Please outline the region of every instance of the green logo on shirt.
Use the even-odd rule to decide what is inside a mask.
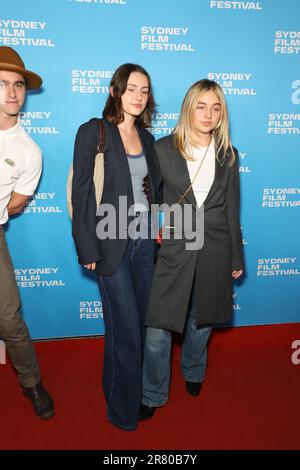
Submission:
[[[6,163],[11,166],[13,166],[11,167],[15,166],[15,162],[12,160],[7,158],[6,160],[5,158],[5,163]]]

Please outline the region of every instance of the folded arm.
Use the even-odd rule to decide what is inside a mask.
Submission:
[[[7,207],[9,217],[10,216],[19,213],[22,211],[28,200],[31,196],[21,194],[16,192],[12,192],[11,198]]]

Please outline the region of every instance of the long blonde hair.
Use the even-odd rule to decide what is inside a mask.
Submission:
[[[229,134],[229,117],[224,94],[220,85],[213,81],[206,79],[202,79],[191,86],[187,92],[183,101],[179,120],[173,132],[175,144],[181,154],[187,161],[191,159],[187,149],[193,146],[193,132],[192,115],[196,107],[200,97],[206,92],[211,90],[216,94],[220,101],[221,109],[220,121],[212,132],[214,138],[217,151],[216,157],[221,165],[225,160],[220,161],[218,156],[222,148],[224,152],[224,156],[228,153],[230,156],[230,165],[233,165],[235,157]]]

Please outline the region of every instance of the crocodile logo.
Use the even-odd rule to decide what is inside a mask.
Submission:
[[[10,166],[14,167],[15,166],[15,162],[12,160],[8,158],[6,160],[5,158],[5,163],[9,165]]]

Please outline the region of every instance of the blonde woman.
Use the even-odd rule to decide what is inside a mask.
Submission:
[[[187,392],[195,397],[199,394],[205,374],[207,359],[207,344],[213,325],[222,323],[231,319],[232,309],[232,280],[240,277],[243,272],[243,257],[239,215],[239,183],[238,152],[231,144],[229,134],[228,114],[223,92],[218,83],[205,79],[197,82],[189,89],[184,99],[178,124],[172,135],[163,138],[156,142],[155,149],[159,171],[159,177],[163,185],[164,202],[169,206],[180,202],[181,207],[190,207],[194,213],[203,211],[203,220],[202,229],[204,238],[203,246],[195,249],[187,249],[187,238],[184,233],[181,238],[171,236],[163,240],[159,253],[150,295],[146,320],[147,330],[144,360],[143,385],[143,398],[139,419],[144,420],[152,417],[157,407],[164,405],[168,399],[170,376],[170,356],[172,337],[172,331],[184,333],[181,360],[181,366]],[[171,225],[175,234],[177,227]]]

